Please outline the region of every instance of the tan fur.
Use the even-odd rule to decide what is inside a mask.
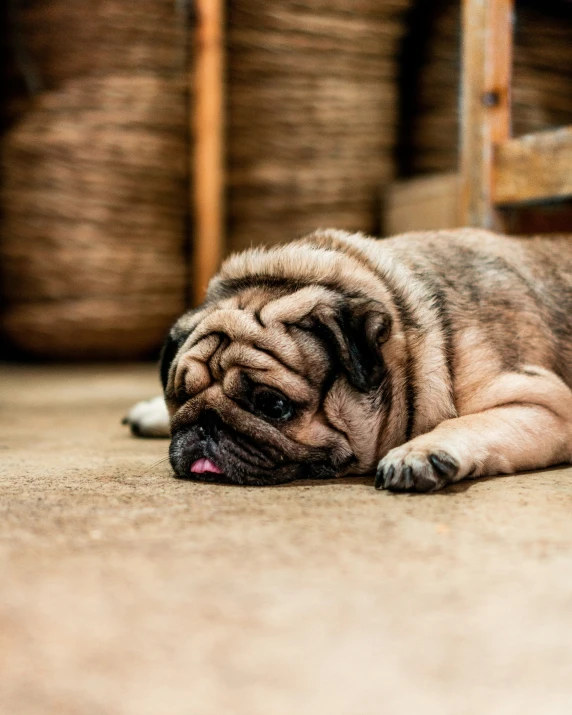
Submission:
[[[320,231],[298,242],[269,250],[256,249],[231,257],[210,284],[205,306],[179,320],[172,333],[184,339],[171,365],[165,394],[175,431],[196,423],[205,411],[213,411],[234,430],[262,441],[277,452],[277,465],[296,459],[310,463],[331,457],[336,474],[374,472],[379,463],[377,485],[391,489],[432,490],[467,476],[491,475],[572,460],[572,342],[567,306],[572,307],[572,243],[502,238],[485,231],[466,230],[412,234],[381,241],[337,231]],[[244,407],[245,378],[249,385],[264,385],[279,391],[300,406],[292,420],[274,424]],[[367,388],[358,381],[368,379],[360,372],[372,349],[380,366],[380,383]],[[362,333],[355,334],[354,318]],[[351,373],[358,354],[356,374]]]

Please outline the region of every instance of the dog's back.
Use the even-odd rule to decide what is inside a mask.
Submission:
[[[464,335],[474,335],[478,332],[498,356],[504,370],[518,370],[525,365],[536,364],[553,371],[572,388],[572,238],[509,238],[481,230],[461,229],[449,231],[411,233],[380,241],[351,236],[345,239],[356,250],[365,255],[396,294],[397,301],[409,306],[413,321],[417,313],[422,320],[425,302],[430,301],[441,314],[444,332],[449,333],[450,350],[454,352]]]

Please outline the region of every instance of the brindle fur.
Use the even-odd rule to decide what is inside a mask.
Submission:
[[[408,234],[381,241],[333,230],[319,231],[299,241],[269,250],[258,248],[229,258],[210,284],[204,306],[183,316],[172,329],[162,366],[166,402],[171,416],[171,461],[176,473],[187,477],[193,460],[207,456],[224,471],[224,479],[242,484],[273,484],[300,478],[376,472],[376,487],[394,490],[432,491],[464,478],[513,472],[572,461],[572,244],[569,239],[513,239],[478,230],[462,230]],[[279,389],[297,406],[293,419],[279,423],[261,418],[248,409],[249,391],[259,383]]]

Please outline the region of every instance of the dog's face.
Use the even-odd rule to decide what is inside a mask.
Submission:
[[[322,478],[369,471],[376,465],[377,440],[386,412],[383,403],[391,401],[381,349],[391,334],[391,318],[382,303],[358,294],[350,295],[331,286],[298,284],[292,281],[270,281],[264,278],[211,291],[204,306],[182,317],[173,328],[162,357],[162,377],[171,420],[170,460],[177,475],[212,481],[227,481],[243,484],[275,484],[301,478]]]

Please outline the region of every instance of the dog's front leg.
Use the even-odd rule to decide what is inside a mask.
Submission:
[[[571,460],[571,424],[565,415],[555,413],[545,406],[530,404],[508,404],[443,422],[433,430],[391,450],[379,463],[375,484],[378,489],[421,492],[434,491],[464,478],[500,474],[544,467]]]

